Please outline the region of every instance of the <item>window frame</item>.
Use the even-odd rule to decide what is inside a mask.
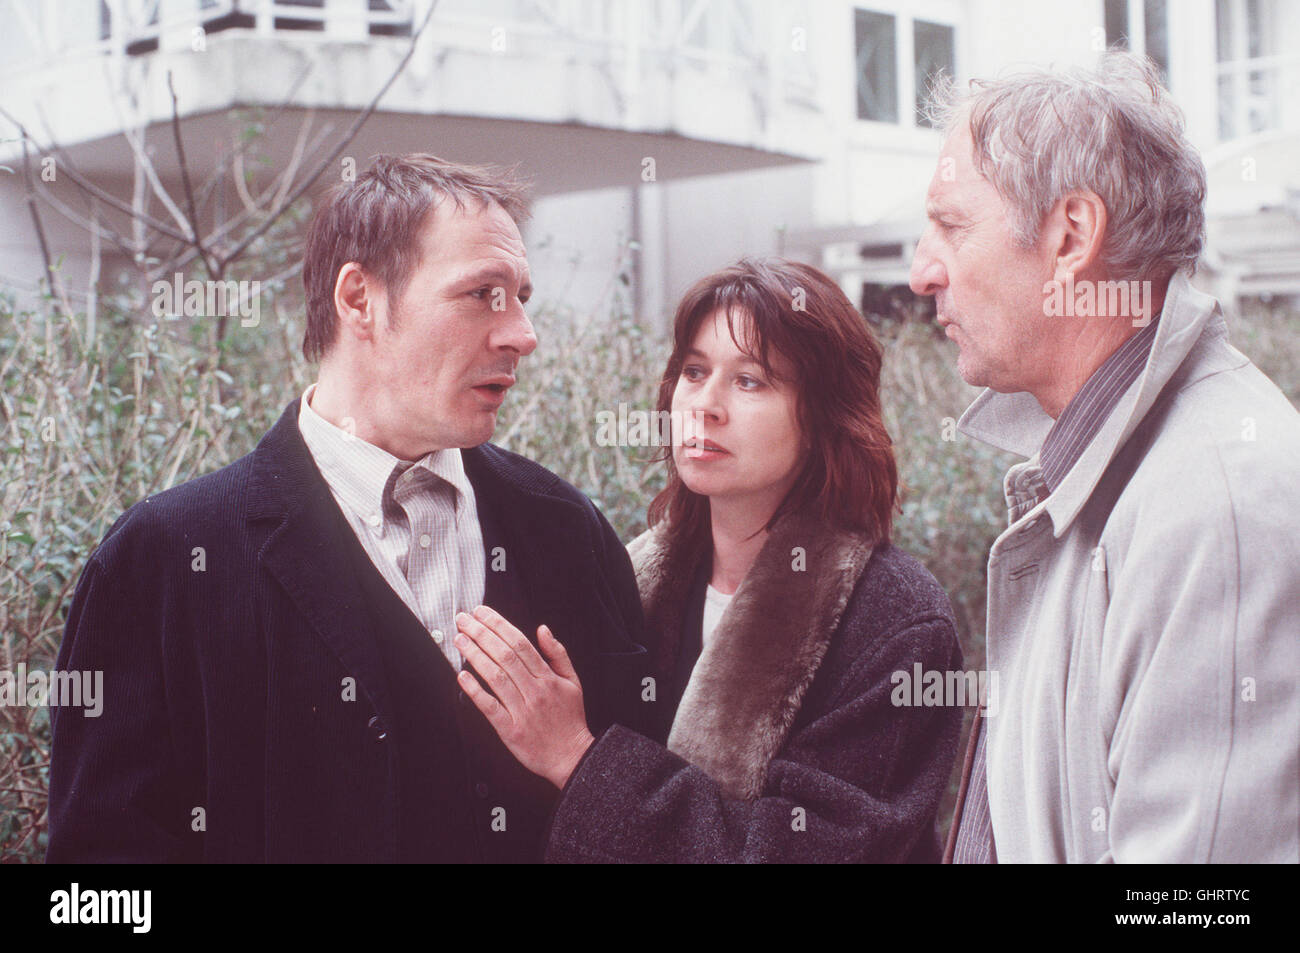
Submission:
[[[897,134],[909,136],[934,134],[934,130],[919,121],[916,108],[917,96],[915,25],[916,21],[951,28],[953,72],[959,79],[962,75],[964,56],[961,48],[964,20],[961,7],[950,0],[934,0],[930,2],[908,3],[897,0],[866,0],[850,4],[848,9],[853,85],[852,100],[849,104],[850,120],[857,129],[874,131],[897,130]],[[898,121],[886,121],[861,118],[858,112],[858,84],[860,77],[858,68],[857,15],[859,11],[890,16],[894,19],[895,61],[895,86]]]

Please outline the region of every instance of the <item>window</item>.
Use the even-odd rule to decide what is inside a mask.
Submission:
[[[1159,68],[1162,79],[1167,85],[1169,62],[1167,0],[1146,0],[1144,7],[1144,43],[1146,55],[1152,59]]]
[[[1277,57],[1278,49],[1276,6],[1270,0],[1216,0],[1216,13],[1218,92],[1218,130],[1221,141],[1288,125],[1283,119],[1284,66]]]
[[[1105,0],[1104,11],[1106,40],[1108,48],[1130,49],[1130,45],[1128,33],[1128,0]]]
[[[910,112],[909,125],[925,128],[929,125],[923,114],[924,103],[939,72],[955,75],[955,30],[953,26],[868,10],[854,10],[856,66],[856,109],[859,120],[898,124],[902,123],[904,114]]]
[[[855,14],[855,26],[857,57],[857,111],[859,119],[895,123],[899,121],[896,52],[895,21],[894,16],[858,9]]]
[[[1104,16],[1107,47],[1130,50],[1148,56],[1158,67],[1162,81],[1168,86],[1169,78],[1168,21],[1167,0],[1104,0]]]
[[[955,73],[954,52],[954,30],[951,26],[917,20],[914,24],[914,44],[915,108],[917,126],[932,126],[924,114],[924,106],[934,81],[941,72],[951,76]]]

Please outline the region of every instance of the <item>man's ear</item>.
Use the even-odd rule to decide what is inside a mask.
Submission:
[[[373,338],[378,317],[380,298],[377,281],[356,262],[347,262],[340,268],[336,281],[333,298],[340,333],[350,335],[357,339],[368,340]]]
[[[1083,275],[1096,268],[1101,262],[1101,251],[1108,223],[1108,212],[1101,197],[1090,191],[1081,191],[1067,195],[1059,201],[1055,209],[1057,242],[1055,268],[1055,277],[1062,281],[1066,274]]]

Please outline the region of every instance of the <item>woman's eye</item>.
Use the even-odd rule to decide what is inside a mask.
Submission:
[[[756,389],[761,386],[763,382],[756,378],[746,375],[742,375],[736,379],[743,389],[752,390]]]
[[[696,366],[690,365],[683,367],[682,377],[690,381],[698,381],[703,375],[702,369]]]

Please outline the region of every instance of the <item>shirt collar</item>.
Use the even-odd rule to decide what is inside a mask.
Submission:
[[[310,405],[316,386],[315,382],[305,390],[300,402],[299,429],[322,474],[335,494],[382,536],[386,521],[385,498],[391,498],[398,481],[409,469],[422,468],[455,488],[455,506],[458,516],[463,505],[473,501],[472,488],[465,473],[462,456],[458,447],[433,451],[413,463],[399,458],[324,419]]]
[[[1140,375],[1148,359],[1157,329],[1158,316],[1123,342],[1097,369],[1068,403],[1056,420],[1043,442],[1040,454],[1042,477],[1049,491],[1054,490],[1073,466],[1119,402],[1124,393]]]
[[[1045,501],[1057,538],[1067,530],[1091,494],[1111,459],[1149,412],[1167,383],[1178,373],[1203,334],[1226,335],[1226,328],[1216,299],[1193,288],[1188,270],[1180,270],[1171,278],[1148,356],[1135,385],[1124,392],[1060,484]],[[975,400],[958,421],[958,430],[967,436],[1030,459],[1037,454],[1055,421],[1043,411],[1032,394],[1024,392],[1001,394],[986,388]]]

